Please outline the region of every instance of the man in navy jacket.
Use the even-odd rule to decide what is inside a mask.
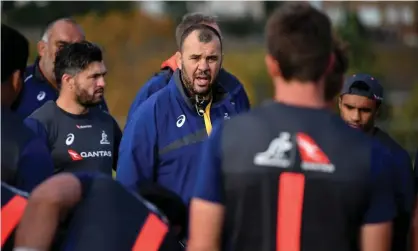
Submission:
[[[178,67],[176,61],[176,55],[174,55],[161,64],[160,71],[147,81],[137,94],[131,106],[128,114],[127,123],[129,122],[137,107],[153,94],[168,85],[169,82],[174,72]],[[243,86],[237,78],[226,70],[221,68],[218,75],[219,84],[225,88],[230,93],[231,99],[235,105],[235,109],[237,113],[248,111],[250,107],[249,100]],[[192,25],[201,24],[206,24],[217,30],[220,35],[221,32],[215,17],[206,15],[199,13],[192,13],[184,16],[181,23],[177,26],[176,35],[177,46],[179,46],[182,33],[189,27]]]
[[[29,116],[34,111],[50,100],[56,101],[58,97],[58,87],[54,76],[53,67],[57,50],[64,45],[69,43],[80,42],[86,39],[83,31],[79,25],[73,20],[69,18],[62,18],[54,21],[47,26],[41,40],[37,45],[38,53],[39,57],[35,60],[34,64],[27,67],[25,72],[23,88],[18,98],[13,104],[12,109],[22,116],[25,117]],[[107,111],[107,107],[104,101],[98,106]]]
[[[28,57],[29,51],[29,44],[26,38],[15,30],[7,26],[2,24],[1,31],[1,44],[2,48],[1,59],[1,117],[2,121],[1,126],[1,143],[3,147],[1,149],[1,180],[9,185],[29,192],[46,178],[53,174],[53,163],[47,148],[46,144],[24,125],[23,118],[11,111],[10,106],[18,95],[20,89],[22,84],[22,78]]]
[[[119,159],[116,179],[128,188],[135,189],[140,185],[147,182],[156,182],[175,192],[182,197],[183,201],[187,204],[194,184],[197,161],[199,157],[202,142],[206,139],[213,125],[229,118],[237,113],[230,94],[226,88],[219,83],[217,77],[221,67],[222,59],[222,43],[219,33],[210,26],[202,24],[190,26],[182,35],[177,61],[181,68],[175,71],[168,85],[157,93],[146,100],[132,115],[131,121],[126,127],[119,151]]]

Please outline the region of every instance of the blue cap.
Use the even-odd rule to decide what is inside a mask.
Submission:
[[[349,94],[364,96],[377,101],[383,101],[383,88],[380,84],[378,80],[374,77],[370,75],[361,73],[359,74],[355,74],[348,78],[345,82],[341,91],[340,95]]]

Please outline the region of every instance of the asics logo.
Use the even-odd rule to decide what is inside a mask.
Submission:
[[[180,115],[177,119],[176,126],[179,128],[183,126],[184,124],[186,119],[185,115]]]
[[[75,138],[74,134],[70,133],[67,135],[67,137],[65,142],[67,146],[69,146],[73,143]]]
[[[40,101],[41,101],[45,98],[46,94],[44,91],[40,91],[38,95],[37,96],[37,100]]]

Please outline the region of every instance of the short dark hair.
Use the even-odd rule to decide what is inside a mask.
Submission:
[[[330,101],[334,99],[338,94],[341,90],[343,83],[344,79],[344,75],[348,69],[349,63],[349,59],[347,53],[347,44],[342,41],[338,37],[334,36],[334,50],[335,62],[332,71],[326,76],[325,81],[325,88],[324,97],[326,101]]]
[[[215,36],[219,39],[221,46],[221,51],[222,49],[222,41],[220,35],[217,30],[210,26],[203,24],[196,24],[187,28],[181,36],[179,50],[180,51],[182,50],[185,39],[189,36],[192,32],[197,31],[199,32],[199,41],[203,43],[208,43],[212,41],[214,36]]]
[[[75,75],[80,72],[86,69],[91,63],[96,62],[101,62],[103,59],[102,54],[102,50],[96,45],[89,42],[85,41],[83,42],[73,43],[64,45],[61,49],[57,52],[54,64],[54,72],[57,83],[60,84],[63,75],[66,74]]]
[[[181,38],[182,34],[184,33],[186,29],[193,25],[200,24],[204,23],[211,24],[217,23],[217,19],[215,16],[207,15],[200,13],[191,13],[184,15],[181,22],[177,25],[176,29],[176,33],[175,35],[178,48],[180,48]]]
[[[317,82],[323,75],[327,69],[332,51],[332,29],[330,20],[327,16],[307,3],[301,2],[293,2],[289,3],[285,3],[276,9],[270,17],[266,25],[266,31],[267,51],[279,64],[280,69],[284,79],[287,80],[296,79],[303,82],[308,81],[312,81]]]
[[[29,54],[29,43],[27,39],[20,33],[16,30],[4,24],[1,24],[1,79],[2,83],[6,81],[15,71],[20,70],[23,75],[26,67]]]

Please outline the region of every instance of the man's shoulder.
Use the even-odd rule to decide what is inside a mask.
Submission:
[[[351,149],[350,152],[353,152],[357,150],[362,151],[370,149],[371,138],[363,133],[348,126],[340,117],[325,110],[314,110],[300,109],[301,113],[298,113],[299,109],[295,108],[288,109],[288,107],[272,102],[270,102],[252,109],[248,112],[238,115],[225,122],[224,128],[229,128],[228,132],[232,132],[233,135],[237,135],[238,139],[242,135],[252,135],[256,132],[267,136],[269,131],[276,130],[292,131],[297,132],[308,131],[320,137],[329,137],[330,141],[334,142],[339,149]],[[315,117],[317,121],[313,121]],[[308,123],[310,121],[313,123]]]
[[[110,122],[115,123],[117,124],[116,120],[108,111],[104,110],[103,110],[99,107],[95,107],[92,111],[94,116],[99,120],[108,123]]]
[[[25,81],[28,80],[33,77],[34,72],[35,64],[30,64],[32,65],[28,65],[25,69],[25,71],[24,75]]]
[[[6,115],[4,110],[2,110],[2,116],[6,117],[7,115],[7,119],[4,119],[1,124],[2,126],[2,131],[4,139],[9,137],[24,140],[26,142],[35,138],[35,134],[25,125],[24,120],[22,117],[15,113],[11,112],[7,112],[7,114]]]
[[[32,114],[28,116],[28,118],[35,119],[42,123],[46,123],[58,118],[55,117],[56,114],[57,106],[55,102],[53,101],[49,101],[47,102],[39,108],[35,110]]]
[[[219,72],[219,81],[221,86],[228,92],[233,94],[236,93],[244,88],[242,84],[236,76],[224,69],[222,67]]]
[[[149,95],[151,95],[156,92],[167,86],[170,80],[173,73],[172,71],[168,70],[162,70],[156,74],[149,79],[143,86],[140,91],[142,93],[146,93]]]
[[[397,142],[387,133],[379,128],[376,128],[375,138],[377,139],[384,145],[391,150],[397,151],[398,152],[407,153],[405,149]]]

